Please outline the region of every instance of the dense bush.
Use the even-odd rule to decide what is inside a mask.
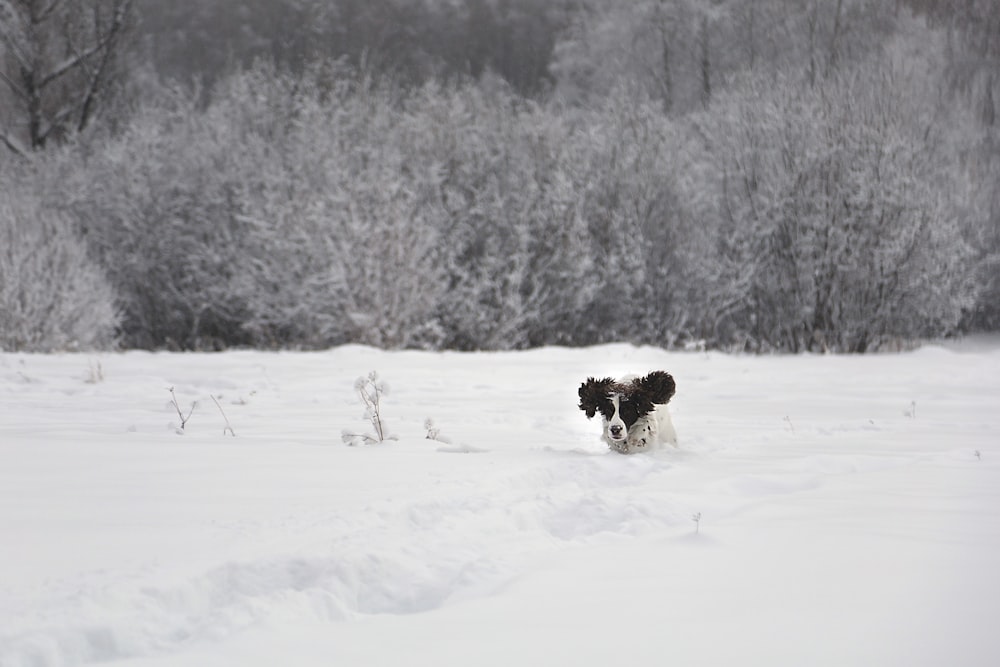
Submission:
[[[713,336],[722,340],[744,340],[752,349],[865,351],[897,340],[954,333],[964,312],[973,305],[972,250],[959,227],[960,198],[956,196],[957,163],[935,139],[940,130],[922,123],[918,110],[922,108],[911,87],[891,71],[872,68],[825,80],[821,86],[803,89],[780,79],[753,80],[724,97],[705,117],[701,132],[710,138],[708,152],[716,161],[714,198],[699,210],[700,217],[719,226],[725,279],[716,288],[723,304]]]
[[[19,196],[16,191],[10,191],[0,205],[0,349],[34,351],[105,348],[113,344],[118,319],[113,290],[99,266],[88,257],[86,245],[69,217],[53,210],[43,208],[36,199]]]
[[[195,91],[148,80],[145,98],[118,122],[0,170],[0,188],[18,195],[0,206],[0,226],[9,239],[4,262],[4,348],[38,348],[109,344],[112,328],[126,347],[204,349],[239,346],[316,348],[351,342],[396,348],[498,349],[625,340],[669,346],[690,343],[749,350],[869,351],[997,320],[996,251],[996,131],[982,112],[940,95],[952,43],[925,22],[852,2],[790,14],[781,24],[793,32],[805,26],[816,32],[782,35],[800,56],[791,60],[740,22],[782,16],[778,1],[711,18],[691,5],[640,2],[631,9],[601,0],[587,5],[594,21],[574,20],[557,51],[553,98],[530,100],[507,78],[480,71],[475,78],[400,82],[338,61],[253,65]],[[604,57],[621,31],[637,34],[628,59],[613,62]],[[755,65],[719,53],[712,36],[726,35]],[[88,286],[85,295],[56,286]]]

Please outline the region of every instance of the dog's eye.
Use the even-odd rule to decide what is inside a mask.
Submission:
[[[631,401],[622,401],[620,404],[620,410],[619,412],[622,419],[629,428],[639,418],[639,411],[637,405]]]

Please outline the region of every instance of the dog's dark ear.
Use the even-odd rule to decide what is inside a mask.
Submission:
[[[613,388],[614,382],[613,378],[596,379],[590,376],[587,381],[581,384],[578,392],[580,400],[579,408],[585,412],[588,418],[594,417],[597,412],[602,401],[606,401]]]
[[[674,380],[670,374],[664,371],[654,371],[637,381],[641,391],[649,401],[655,404],[667,404],[676,391],[676,385]]]

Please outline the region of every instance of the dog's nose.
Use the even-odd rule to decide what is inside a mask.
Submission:
[[[622,427],[618,424],[614,424],[609,427],[610,434],[617,436],[620,435],[622,431]]]

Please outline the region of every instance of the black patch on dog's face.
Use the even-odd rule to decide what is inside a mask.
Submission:
[[[626,396],[621,396],[619,403],[619,416],[625,424],[626,430],[630,430],[640,416],[647,414],[649,410],[643,410],[643,405],[639,402]],[[613,415],[612,411],[612,415],[606,417],[610,420]]]

